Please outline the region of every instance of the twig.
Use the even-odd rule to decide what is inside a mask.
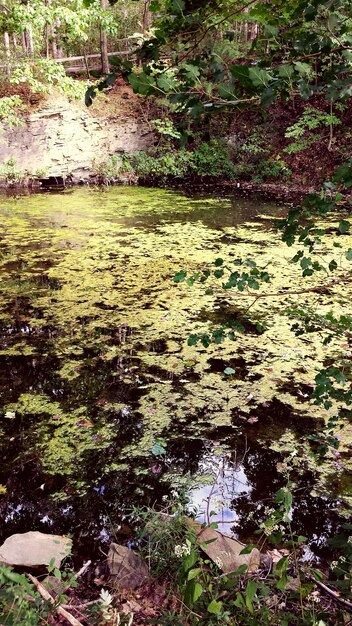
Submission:
[[[308,289],[294,291],[290,291],[271,293],[265,293],[257,295],[249,291],[245,293],[239,293],[235,295],[246,297],[254,297],[254,301],[247,307],[246,312],[260,299],[272,297],[285,297],[288,295],[296,295],[308,293],[324,293],[329,287],[325,286],[317,287],[319,286]]]
[[[38,579],[30,574],[28,574],[28,577],[34,585],[41,596],[55,606],[56,612],[63,617],[73,626],[83,626],[83,624],[74,617],[65,609],[60,605],[56,606],[55,601],[51,595],[44,586],[40,583]]]
[[[91,564],[91,560],[88,560],[87,562],[83,564],[83,565],[76,575],[76,579],[77,579],[83,575],[87,570]]]
[[[183,607],[187,609],[187,610],[190,614],[195,616],[199,618],[203,617],[202,616],[191,610],[180,598],[176,597],[176,601],[180,603]]]
[[[91,601],[79,604],[61,604],[62,608],[67,609],[74,609],[78,610],[80,609],[84,609],[89,606],[95,605],[99,603],[99,599]]]
[[[334,591],[326,585],[315,578],[312,575],[308,574],[308,578],[313,582],[326,593],[338,603],[345,608],[348,612],[352,613],[352,603],[342,598]]]

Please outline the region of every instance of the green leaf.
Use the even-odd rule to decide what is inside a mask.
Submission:
[[[185,4],[184,0],[172,0],[172,9],[176,12],[174,13],[180,14],[184,11],[185,5]]]
[[[350,163],[343,163],[337,170],[333,179],[333,183],[334,182],[338,184],[343,182],[346,187],[348,187],[352,186],[352,164]]]
[[[191,334],[193,335],[190,335],[187,342],[188,346],[194,346],[198,343],[199,337],[199,336],[195,334]]]
[[[200,70],[198,64],[188,63],[186,63],[182,69],[182,74],[187,77],[190,81],[195,82],[197,82],[196,81],[200,74]]]
[[[305,100],[309,99],[313,94],[314,92],[312,87],[307,81],[302,79],[303,80],[298,81],[298,86],[301,97]]]
[[[187,274],[188,273],[183,270],[181,270],[174,276],[173,281],[173,282],[178,283],[182,282],[186,278]]]
[[[267,108],[272,105],[276,98],[276,94],[275,90],[271,87],[265,89],[263,93],[261,95],[261,105],[266,108]]]
[[[54,577],[58,580],[61,580],[62,577],[61,572],[58,568],[55,568],[53,572]]]
[[[195,603],[199,598],[202,594],[204,590],[203,589],[202,585],[200,583],[196,582],[194,586],[193,597],[193,602]]]
[[[156,85],[154,78],[143,72],[139,74],[132,73],[128,76],[128,80],[132,87],[135,92],[142,95],[149,95],[154,92]]]
[[[250,612],[253,613],[253,605],[252,603],[257,591],[257,583],[253,580],[249,580],[247,584],[245,592],[246,604],[247,607]]]
[[[252,82],[255,87],[267,87],[268,84],[272,78],[272,77],[269,72],[263,69],[261,69],[257,67],[252,67],[250,68],[249,69],[249,76]]]
[[[264,29],[264,33],[267,38],[276,38],[279,32],[279,30],[277,26],[269,24],[265,24]]]
[[[349,232],[350,228],[350,222],[346,220],[342,219],[344,220],[340,220],[339,224],[338,229],[341,234],[345,234]]]
[[[208,605],[207,610],[209,613],[213,614],[218,615],[221,613],[222,607],[222,603],[221,601],[217,602],[216,600],[212,600],[210,604]]]
[[[346,253],[345,256],[348,261],[352,261],[352,248],[349,248]]]
[[[201,571],[201,568],[194,568],[196,569],[191,569],[188,573],[187,580],[189,581],[197,577]]]
[[[249,74],[249,69],[247,65],[234,65],[230,66],[230,72],[234,79],[238,81],[243,87],[247,87],[252,85],[252,83]]]
[[[278,72],[279,76],[283,78],[289,79],[293,76],[294,72],[294,68],[293,65],[290,65],[286,64],[281,66],[280,65]]]
[[[92,105],[93,101],[93,100],[96,96],[97,95],[95,86],[92,86],[88,88],[85,93],[85,105],[88,107]]]
[[[256,547],[254,544],[248,544],[241,550],[240,555],[250,554]]]
[[[336,261],[334,260],[332,260],[329,264],[329,270],[332,271],[336,270],[338,266]]]
[[[237,96],[234,92],[234,90],[233,86],[228,83],[221,83],[216,85],[216,88],[220,97],[226,100],[236,100]]]
[[[168,75],[164,73],[161,76],[157,77],[157,86],[163,91],[167,93],[173,90],[178,86],[178,82],[173,75]]]
[[[150,452],[155,456],[161,456],[165,455],[166,451],[166,442],[164,439],[160,438],[156,439],[155,443],[153,445],[150,449]]]
[[[215,266],[218,267],[222,265],[223,265],[224,261],[222,258],[217,258],[214,263]]]
[[[312,71],[312,70],[311,66],[307,63],[306,63],[298,61],[294,63],[295,70],[303,77],[307,77],[311,75]]]

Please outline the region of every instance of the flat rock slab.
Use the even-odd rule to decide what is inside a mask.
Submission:
[[[70,555],[72,547],[72,540],[64,536],[46,534],[36,531],[32,531],[22,534],[15,534],[6,539],[4,543],[0,546],[0,564],[14,566],[31,567],[35,567],[43,565],[49,565],[52,561],[56,567],[59,568],[63,560]]]
[[[110,545],[108,556],[108,564],[111,576],[113,576],[120,588],[127,589],[135,589],[141,586],[150,580],[149,570],[145,562],[141,557],[137,555],[131,550],[125,546],[114,543]]]
[[[198,541],[201,545],[201,548],[213,562],[215,562],[224,573],[229,573],[237,570],[242,564],[248,567],[248,572],[253,572],[257,570],[260,564],[260,554],[259,550],[255,548],[248,554],[240,554],[245,546],[241,543],[232,538],[228,537],[213,529],[206,527],[199,532],[197,537]]]

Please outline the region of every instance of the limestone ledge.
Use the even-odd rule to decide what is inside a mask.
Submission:
[[[13,158],[17,167],[31,175],[41,178],[57,177],[69,178],[74,182],[87,181],[94,173],[94,163],[102,162],[111,156],[145,149],[153,143],[153,135],[148,124],[132,117],[97,117],[81,103],[70,102],[64,97],[55,95],[47,100],[39,109],[29,115],[24,126],[6,130],[0,135],[0,165]]]

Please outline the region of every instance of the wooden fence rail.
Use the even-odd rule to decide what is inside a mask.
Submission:
[[[77,72],[86,71],[88,74],[90,70],[97,70],[101,69],[101,65],[95,65],[93,67],[90,63],[91,60],[100,59],[101,57],[100,53],[93,54],[78,56],[58,58],[56,62],[65,64],[65,63],[82,61],[82,64],[64,68],[66,72]],[[12,63],[11,59],[7,65],[0,65],[0,70],[10,70],[20,65],[24,60],[35,62],[35,59],[31,59],[31,57],[23,57],[22,59],[18,59]],[[136,50],[126,50],[122,51],[108,52],[108,57],[127,57],[134,54]]]

